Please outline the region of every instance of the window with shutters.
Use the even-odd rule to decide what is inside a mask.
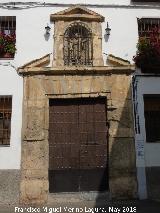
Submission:
[[[140,18],[142,19],[138,19],[138,27],[139,39],[137,45],[137,50],[136,54],[133,58],[134,61],[137,67],[141,69],[141,72],[146,73],[160,73],[160,19],[158,18]]]
[[[157,39],[160,39],[160,18],[140,18],[142,19],[138,19],[138,29],[139,37],[144,37],[149,39],[152,35],[154,32],[154,36],[156,33]]]
[[[14,58],[14,57],[16,50],[16,17],[14,16],[0,16],[0,58]]]
[[[12,104],[12,97],[10,96],[0,96],[0,145],[10,145],[10,140],[11,124],[11,120]]]

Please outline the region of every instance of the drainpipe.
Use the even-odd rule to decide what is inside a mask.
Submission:
[[[144,140],[140,137],[141,135],[141,127],[139,123],[138,103],[138,95],[137,91],[138,81],[137,76],[144,76],[142,75],[133,74],[132,79],[132,91],[133,109],[134,119],[135,137],[135,141],[136,159],[137,176],[138,188],[138,196],[140,200],[148,199],[147,198],[147,188],[146,179],[145,162],[145,155],[144,144]]]

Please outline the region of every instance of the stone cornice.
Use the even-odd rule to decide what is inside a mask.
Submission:
[[[104,22],[104,18],[94,16],[94,15],[81,14],[78,14],[74,15],[60,15],[62,16],[56,15],[51,15],[50,19],[52,20],[50,21],[58,21],[62,20],[69,21],[77,20],[84,21],[93,21],[100,22]]]
[[[126,66],[105,66],[97,67],[99,66],[93,67],[27,67],[23,69],[24,68],[19,68],[18,71],[19,74],[24,76],[33,75],[87,75],[92,74],[92,75],[96,74],[100,75],[105,74],[105,75],[116,74],[130,74],[134,72],[135,70],[135,66],[133,65],[130,65]]]

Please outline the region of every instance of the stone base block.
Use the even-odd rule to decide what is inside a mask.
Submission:
[[[134,177],[118,177],[120,178],[115,178],[110,180],[110,188],[111,198],[114,199],[133,199],[137,198],[137,185],[136,181]]]
[[[20,192],[20,204],[27,205],[27,204],[32,205],[42,205],[46,203],[48,198],[48,180],[41,180],[35,179],[37,180],[23,180],[21,181]]]

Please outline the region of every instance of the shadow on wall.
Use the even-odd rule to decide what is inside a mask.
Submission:
[[[131,91],[131,87],[128,92],[127,97],[123,103],[123,104],[117,102],[115,110],[110,111],[109,108],[107,113],[108,117],[108,121],[110,125],[109,132],[109,141],[108,148],[109,146],[108,156],[109,154],[108,161],[107,169],[108,175],[108,182],[110,195],[107,199],[107,194],[103,195],[100,192],[97,197],[95,207],[102,208],[99,212],[103,212],[103,208],[108,206],[107,202],[111,198],[114,204],[114,200],[120,200],[115,205],[121,204],[121,200],[127,199],[128,200],[137,198],[137,189],[136,170],[135,147],[134,140],[133,113],[132,106]],[[107,213],[109,211],[106,209]],[[103,184],[103,177],[102,182]]]

